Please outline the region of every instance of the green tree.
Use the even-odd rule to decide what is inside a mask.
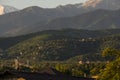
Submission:
[[[105,69],[103,70],[102,71],[100,76],[100,80],[120,80],[120,50],[110,48],[106,48],[103,52],[104,57],[105,56],[110,55],[115,55],[115,60],[114,60],[107,64]]]

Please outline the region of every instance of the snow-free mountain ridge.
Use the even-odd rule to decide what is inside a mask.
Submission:
[[[69,4],[64,6],[59,6],[55,8],[43,8],[35,6],[29,7],[22,10],[20,10],[16,12],[9,13],[5,15],[1,15],[0,18],[0,36],[14,36],[23,34],[27,34],[33,32],[53,29],[71,28],[78,29],[94,29],[92,30],[99,29],[103,29],[120,28],[119,20],[120,20],[120,0],[88,0],[84,3],[73,4]],[[2,11],[3,11],[5,7],[1,7],[1,13],[1,14],[5,14]],[[12,10],[11,8],[10,10]],[[9,11],[8,9],[7,11]],[[96,10],[98,11],[95,11]],[[93,11],[95,12],[92,12]]]

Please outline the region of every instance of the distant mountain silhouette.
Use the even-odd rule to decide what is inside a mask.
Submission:
[[[29,26],[30,25],[34,24],[38,22],[44,23],[42,22],[47,21],[48,21],[52,19],[54,19],[60,17],[65,17],[76,15],[80,13],[76,10],[78,12],[72,13],[74,9],[70,10],[72,11],[69,10],[69,12],[65,10],[65,11],[60,10],[56,8],[54,9],[55,8],[51,9],[46,9],[35,6],[33,7],[29,7],[20,11],[15,12],[7,14],[0,16],[0,34],[1,34],[0,36],[4,36],[7,35],[7,36],[16,34],[17,32],[20,33],[20,31]]]
[[[57,29],[63,28],[67,28],[92,29],[99,29],[114,28],[118,28],[119,24],[118,22],[119,20],[119,12],[115,13],[112,12],[114,11],[106,11],[109,9],[110,10],[116,10],[120,8],[119,5],[120,0],[110,0],[107,2],[108,0],[89,0],[84,3],[74,4],[70,4],[63,6],[62,5],[55,8],[42,8],[35,6],[26,8],[22,10],[15,12],[14,12],[0,16],[0,36],[14,36],[28,33],[35,32],[40,30]],[[99,11],[101,10],[94,11],[96,12],[90,12],[95,10],[97,9],[107,9],[101,12]],[[77,17],[72,17],[75,16]],[[108,13],[109,12],[111,13]],[[59,18],[61,19],[58,19]]]
[[[92,30],[107,29],[113,29],[120,28],[120,22],[119,24],[120,18],[120,10],[115,11],[103,10],[98,10],[90,12],[84,14],[72,17],[60,18],[55,19],[47,22],[44,24],[43,23],[41,24],[42,23],[35,24],[31,26],[30,25],[31,29],[28,29],[31,31],[29,31],[26,29],[24,29],[28,31],[24,31],[26,32],[36,31],[37,28],[38,32],[40,30],[47,30],[62,29],[66,28],[81,29],[88,29]],[[35,27],[32,27],[33,26]]]

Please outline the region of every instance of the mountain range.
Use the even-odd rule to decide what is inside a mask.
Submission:
[[[15,12],[10,13],[3,15],[0,16],[0,36],[15,36],[23,34],[26,34],[38,31],[48,30],[55,29],[71,28],[78,29],[94,29],[92,30],[101,29],[106,29],[115,28],[119,28],[120,24],[119,23],[120,17],[119,13],[120,13],[119,9],[120,7],[120,1],[118,0],[88,0],[84,3],[76,4],[70,4],[63,6],[62,5],[55,8],[43,8],[35,6],[29,7],[22,10],[19,10]],[[10,10],[12,10],[11,8]]]
[[[97,10],[83,14],[72,17],[59,18],[52,20],[48,22],[43,25],[43,22],[42,25],[40,23],[37,27],[37,25],[33,27],[34,28],[30,30],[35,30],[37,28],[39,30],[43,30],[42,28],[44,27],[45,30],[60,29],[68,28],[79,29],[86,29],[93,30],[108,29],[113,29],[120,28],[120,22],[119,24],[120,18],[120,10],[115,11],[103,10]]]

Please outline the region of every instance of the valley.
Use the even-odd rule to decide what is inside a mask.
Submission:
[[[30,6],[23,9],[18,9],[14,7],[6,5],[1,4],[0,7],[0,80],[15,80],[44,80],[99,80],[120,80],[120,71],[119,73],[120,66],[119,61],[120,63],[120,0],[87,0],[82,3],[59,5],[53,8],[44,8],[37,6]]]

